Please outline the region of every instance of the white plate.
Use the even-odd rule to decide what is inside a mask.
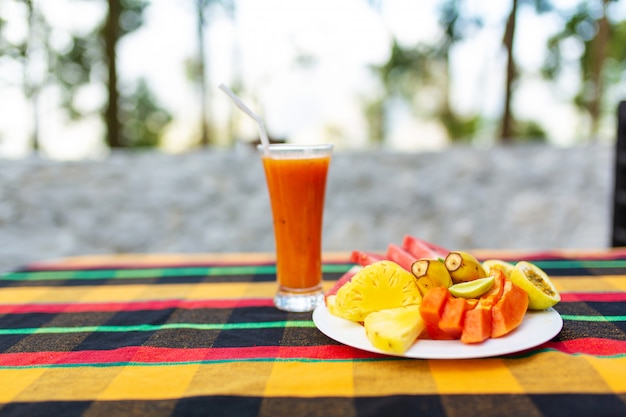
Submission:
[[[563,324],[561,316],[553,308],[543,311],[528,311],[521,325],[511,333],[501,338],[489,339],[480,344],[465,344],[457,340],[436,341],[436,340],[418,339],[411,348],[402,354],[391,354],[375,348],[369,341],[362,325],[332,315],[323,303],[313,311],[313,320],[318,329],[327,336],[346,345],[367,351],[410,358],[433,359],[460,359],[490,357],[517,352],[537,346],[551,339],[559,333]]]

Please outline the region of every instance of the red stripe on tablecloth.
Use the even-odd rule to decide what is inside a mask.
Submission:
[[[262,359],[302,359],[333,360],[378,358],[383,356],[375,353],[368,352],[342,345],[323,345],[319,346],[288,347],[266,346],[239,348],[198,348],[182,349],[139,346],[119,348],[112,350],[93,350],[62,352],[32,352],[0,354],[0,366],[70,365],[82,364],[87,365],[94,364],[131,363],[160,364],[203,361],[220,361]]]
[[[0,305],[0,314],[48,313],[68,313],[91,312],[129,311],[148,310],[158,310],[172,308],[189,309],[212,308],[268,307],[273,307],[273,300],[270,298],[249,298],[247,299],[223,299],[201,300],[181,300],[177,299],[167,300],[155,300],[131,302],[89,303],[41,303],[12,305],[14,304]]]
[[[603,293],[585,292],[586,293],[579,292],[574,293],[561,293],[561,302],[585,302],[589,301],[606,302],[621,302],[626,301],[626,292],[607,292]]]
[[[577,339],[559,342],[548,342],[542,345],[542,347],[555,349],[565,353],[574,354],[587,354],[601,356],[622,355],[626,355],[626,341],[622,341],[599,338],[581,338]]]
[[[56,303],[12,304],[0,305],[0,314],[50,313],[69,313],[92,312],[158,310],[171,308],[190,309],[213,308],[269,307],[273,307],[273,300],[269,298],[251,298],[245,299],[183,300],[174,299],[170,300],[155,300],[131,302],[96,303]],[[626,293],[617,292],[601,293],[589,292],[585,293],[561,293],[561,302],[622,302],[626,301]]]
[[[63,352],[29,352],[0,354],[0,366],[6,367],[60,365],[92,365],[118,363],[153,364],[163,364],[208,361],[224,361],[276,359],[344,360],[359,359],[377,359],[385,356],[342,345],[322,345],[320,346],[300,346],[288,347],[266,346],[239,348],[195,348],[185,349],[139,346],[127,347],[110,350],[94,350]],[[598,356],[626,355],[626,342],[599,338],[584,338],[569,341],[544,343],[540,348],[554,349],[569,354],[586,354]]]

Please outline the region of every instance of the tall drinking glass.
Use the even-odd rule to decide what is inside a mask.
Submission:
[[[272,211],[275,242],[278,290],[274,298],[274,304],[278,309],[294,312],[312,311],[323,299],[321,266],[323,209],[327,175],[332,153],[332,144],[323,145],[270,145],[267,153],[260,147]]]

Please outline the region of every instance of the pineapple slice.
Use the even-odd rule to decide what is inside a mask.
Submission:
[[[413,274],[407,271],[394,262],[384,260],[370,264],[354,275],[350,282],[339,289],[334,300],[334,305],[330,312],[338,316],[352,321],[363,322],[366,316],[371,313],[379,310],[400,307],[410,305],[417,305],[421,303],[422,297]]]
[[[337,316],[339,315],[336,310],[336,295],[331,295],[327,297],[326,298],[326,305],[329,312],[334,315]]]
[[[414,342],[425,329],[425,324],[419,312],[419,306],[415,305],[409,305],[409,306],[387,309],[371,313],[364,319],[364,325],[366,334],[373,346],[383,351],[396,354],[401,354],[411,347]]]

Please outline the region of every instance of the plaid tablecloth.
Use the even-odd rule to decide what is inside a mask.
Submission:
[[[271,306],[276,271],[270,257],[247,255],[215,256],[149,256],[93,257],[38,264],[0,276],[0,416],[197,416],[481,416],[626,416],[626,251],[527,254],[479,252],[477,256],[533,260],[552,276],[564,299],[556,308],[564,320],[564,328],[554,339],[531,350],[494,358],[463,360],[430,360],[395,358],[361,351],[332,341],[316,329],[310,315],[279,312]],[[328,286],[352,266],[344,256],[327,258],[323,272]]]

